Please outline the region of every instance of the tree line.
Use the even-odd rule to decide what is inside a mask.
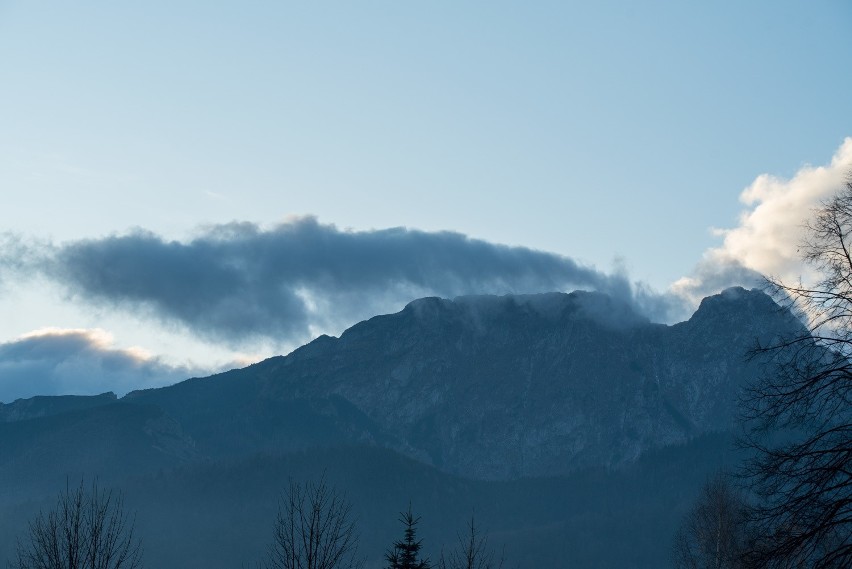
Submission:
[[[15,560],[9,569],[141,569],[143,565],[142,540],[136,535],[133,519],[125,512],[120,491],[101,489],[95,481],[88,488],[82,480],[77,487],[67,486],[59,495],[53,509],[39,514],[29,522],[27,534],[18,541]],[[322,479],[303,483],[292,480],[281,496],[271,539],[264,559],[256,563],[257,569],[361,569],[366,561],[359,555],[357,526],[350,503],[342,493]],[[503,557],[497,558],[472,516],[464,533],[459,533],[457,546],[445,554],[443,550],[435,563],[423,556],[417,527],[420,520],[409,508],[400,514],[403,535],[389,547],[384,556],[386,569],[500,569],[503,565]]]

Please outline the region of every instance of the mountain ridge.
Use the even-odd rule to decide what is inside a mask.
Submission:
[[[652,323],[631,311],[629,306],[599,293],[548,293],[543,295],[459,297],[451,301],[434,297],[415,300],[397,313],[377,316],[350,327],[337,338],[324,335],[288,354],[210,378],[189,380],[171,387],[128,394],[124,400],[152,402],[179,416],[185,396],[197,403],[217,393],[232,403],[259,399],[271,401],[318,401],[336,397],[352,406],[371,429],[351,434],[357,440],[385,437],[392,448],[454,474],[476,478],[499,479],[564,474],[581,467],[630,463],[647,450],[685,441],[692,435],[730,429],[736,392],[758,369],[744,358],[754,341],[799,331],[800,324],[762,292],[737,288],[706,298],[689,320],[670,326]]]
[[[625,303],[600,293],[581,292],[494,296],[464,296],[450,300],[431,297],[414,300],[397,313],[377,316],[350,327],[338,337],[322,336],[288,354],[204,378],[192,378],[168,387],[134,391],[117,400],[111,393],[93,397],[34,398],[0,406],[0,422],[55,414],[67,409],[98,407],[115,403],[156,406],[178,425],[193,451],[212,458],[262,452],[285,452],[318,445],[371,444],[386,447],[455,475],[494,480],[566,474],[582,468],[628,464],[646,452],[685,441],[704,433],[730,430],[738,391],[759,369],[744,357],[755,341],[803,332],[802,324],[760,291],[732,288],[704,299],[690,319],[670,326],[650,322]]]

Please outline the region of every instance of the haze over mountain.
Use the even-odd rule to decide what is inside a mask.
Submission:
[[[428,492],[444,505],[458,484],[473,484],[470,496],[447,511],[464,519],[459,504],[480,510],[473,497],[497,490],[484,481],[540,480],[560,476],[564,483],[542,483],[546,501],[576,494],[584,472],[599,472],[600,490],[617,479],[629,486],[639,480],[671,510],[653,523],[662,532],[670,531],[701,469],[666,487],[648,473],[661,466],[654,457],[673,448],[676,456],[688,456],[693,445],[712,445],[705,470],[724,460],[727,436],[734,431],[735,400],[739,389],[759,372],[744,356],[755,341],[803,331],[802,324],[759,291],[734,288],[705,299],[690,320],[671,326],[651,323],[624,302],[600,293],[423,298],[395,314],[377,316],[354,326],[337,338],[323,336],[289,354],[206,378],[191,379],[169,387],[132,392],[124,397],[39,397],[0,406],[0,473],[4,481],[0,503],[7,512],[19,512],[53,494],[67,477],[100,476],[104,482],[130,488],[130,499],[146,496],[141,528],[156,532],[173,512],[157,489],[161,484],[182,486],[257,468],[277,474],[263,484],[229,486],[227,491],[254,504],[292,469],[316,476],[334,460],[352,461],[350,470],[365,476],[356,484],[340,472],[333,474],[351,494],[381,498],[380,484],[391,485],[396,502],[362,506],[395,512],[407,498],[425,501],[423,480],[437,480]],[[546,514],[536,507],[519,518],[504,510],[497,516],[502,537],[519,556],[529,539],[544,538],[540,524],[572,524],[593,510],[591,505]],[[220,537],[207,553],[169,566],[218,566],[216,559],[251,559],[267,530],[258,517],[253,523],[259,535],[240,545],[238,537]],[[217,531],[216,524],[227,524],[227,507],[196,527],[181,526],[186,539]],[[532,482],[505,487],[509,504],[538,485]],[[648,559],[663,559],[668,542],[640,547]],[[147,542],[152,556],[157,548],[175,555],[162,536]],[[221,499],[198,490],[196,508],[207,508],[201,502]],[[617,520],[599,513],[596,521],[604,531]],[[11,543],[6,541],[0,551],[9,554]],[[520,526],[540,527],[524,534]]]

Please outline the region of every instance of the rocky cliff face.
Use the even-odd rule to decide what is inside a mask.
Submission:
[[[565,474],[580,468],[604,465],[614,467],[633,461],[646,451],[685,441],[694,435],[731,429],[738,390],[760,372],[745,356],[756,340],[802,331],[799,323],[761,292],[735,288],[704,300],[691,320],[672,326],[649,323],[626,306],[598,293],[582,293],[495,297],[427,298],[413,302],[397,314],[376,317],[352,327],[339,338],[322,337],[285,357],[273,358],[244,370],[237,382],[254,385],[259,397],[275,400],[314,399],[333,396],[346,400],[397,444],[395,448],[448,472],[476,478],[498,479]]]

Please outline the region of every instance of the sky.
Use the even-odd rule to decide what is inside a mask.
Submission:
[[[795,256],[802,223],[819,202],[839,190],[852,166],[852,5],[844,0],[725,2],[209,2],[0,2],[0,402],[38,394],[126,392],[249,363],[290,350],[321,333],[336,334],[365,317],[395,311],[419,296],[594,289],[622,297],[656,322],[685,319],[701,297],[736,283],[752,286],[761,273],[793,279],[808,273]]]

